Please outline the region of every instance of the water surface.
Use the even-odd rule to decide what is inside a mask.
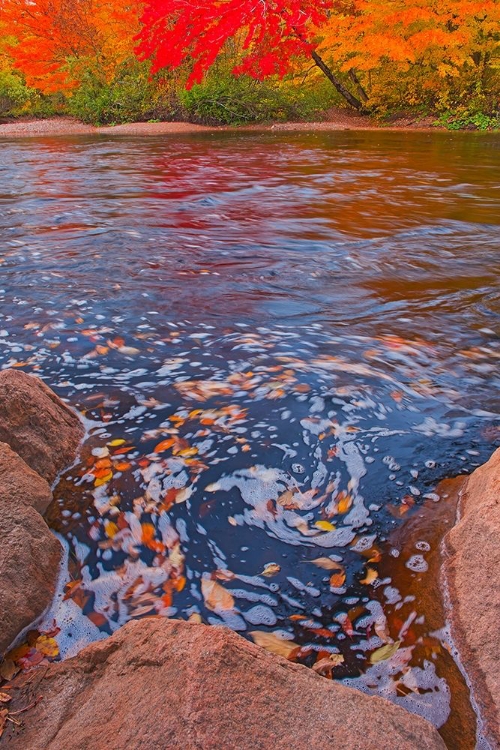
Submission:
[[[269,133],[209,133],[159,138],[56,137],[2,142],[0,161],[0,355],[2,367],[20,367],[43,378],[86,417],[89,432],[80,461],[62,476],[48,520],[69,546],[65,583],[51,613],[61,630],[58,638],[63,656],[112,632],[130,618],[158,614],[225,624],[258,641],[267,633],[294,659],[326,671],[365,690],[378,692],[464,737],[471,731],[469,714],[449,694],[468,692],[451,656],[447,630],[437,629],[414,591],[416,582],[425,588],[429,555],[436,549],[431,513],[443,502],[434,491],[440,478],[469,472],[488,457],[499,440],[498,366],[500,197],[500,140],[496,135],[363,132]],[[420,539],[414,521],[426,506]]]

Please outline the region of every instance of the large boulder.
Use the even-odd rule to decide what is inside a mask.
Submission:
[[[7,504],[11,507],[15,508],[23,504],[30,505],[41,514],[45,512],[52,499],[52,493],[48,482],[28,466],[22,458],[5,443],[0,442],[0,505]]]
[[[84,433],[84,428],[77,415],[49,388],[40,380],[17,370],[8,369],[0,372],[0,441],[8,443],[13,450],[21,456],[28,465],[51,484],[64,467],[72,463]]]
[[[35,509],[23,503],[12,505],[3,498],[0,507],[0,656],[6,651],[21,631],[42,615],[52,601],[55,591],[61,555],[61,546],[57,538],[53,535],[40,515]]]
[[[474,696],[492,747],[500,747],[500,675],[498,654],[500,629],[500,588],[498,581],[500,566],[500,448],[487,463],[474,471],[465,484],[460,505],[460,520],[445,538],[447,556],[445,568],[449,592],[452,632],[460,653],[461,659],[472,684]]]
[[[0,745],[11,750],[134,750],[139,749],[208,750],[361,750],[388,748],[403,750],[445,750],[445,745],[436,730],[424,720],[378,697],[371,697],[316,675],[313,671],[267,652],[227,629],[157,618],[129,622],[108,640],[91,645],[74,658],[48,667],[41,682],[38,672],[17,679],[13,682],[11,711],[31,705],[39,694],[44,698],[18,717],[24,721],[21,728],[9,724]]]

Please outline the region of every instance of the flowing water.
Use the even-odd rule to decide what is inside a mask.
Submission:
[[[0,142],[0,365],[38,374],[85,416],[88,432],[80,460],[61,477],[48,519],[68,548],[63,582],[49,619],[56,618],[61,656],[71,655],[90,641],[105,637],[131,618],[157,614],[225,625],[348,684],[384,695],[433,721],[464,748],[473,746],[474,720],[444,621],[436,623],[422,593],[431,587],[429,563],[439,544],[438,519],[447,500],[434,492],[440,479],[469,471],[488,458],[499,441],[500,201],[500,137],[482,134],[343,132],[325,133],[209,133],[158,138],[61,137]]]

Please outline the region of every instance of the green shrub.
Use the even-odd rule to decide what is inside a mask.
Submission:
[[[149,78],[148,65],[139,63],[135,60],[129,60],[121,66],[112,81],[103,81],[97,71],[89,70],[81,84],[69,99],[67,105],[69,113],[87,123],[100,125],[157,119],[170,120],[176,115],[179,105],[168,87],[163,86]]]
[[[0,72],[0,116],[14,116],[20,113],[21,108],[28,103],[33,92],[26,86],[21,76],[13,71],[4,70]]]

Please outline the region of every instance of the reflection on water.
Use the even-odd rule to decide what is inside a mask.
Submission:
[[[467,692],[450,654],[446,632],[432,619],[418,594],[439,541],[430,522],[414,529],[423,505],[430,519],[443,502],[434,491],[443,476],[469,472],[489,455],[498,439],[498,371],[500,142],[495,136],[337,132],[316,134],[209,134],[158,139],[56,138],[3,143],[0,163],[2,244],[0,341],[2,366],[22,367],[43,377],[86,416],[89,432],[80,461],[60,479],[49,522],[67,540],[69,554],[64,588],[51,613],[58,620],[61,652],[70,655],[88,641],[108,635],[131,617],[156,614],[223,623],[324,673],[384,694],[442,726],[446,722],[464,737],[471,731],[468,709],[454,706],[449,691]]]

